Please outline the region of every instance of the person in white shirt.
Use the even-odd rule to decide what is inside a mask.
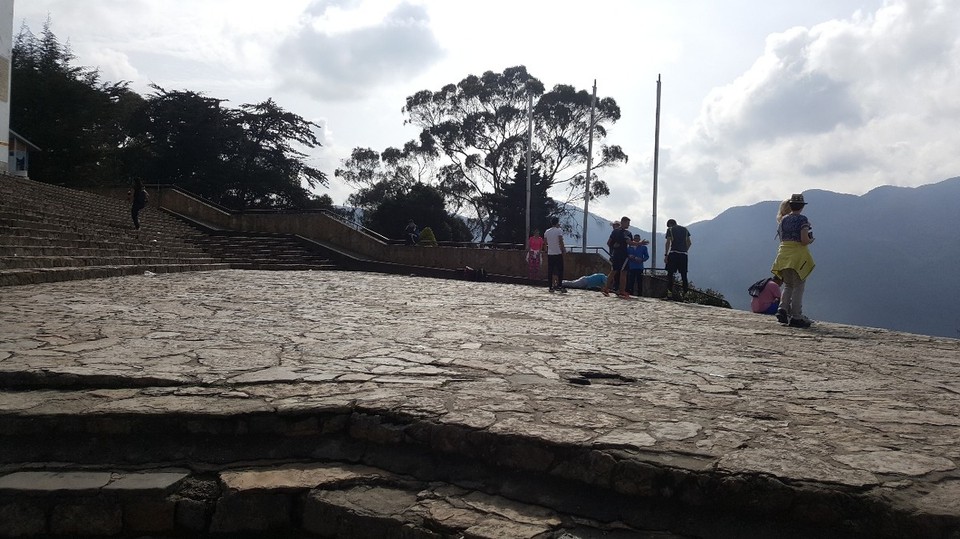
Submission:
[[[547,245],[548,278],[549,292],[559,291],[564,294],[567,290],[563,285],[563,255],[566,251],[563,239],[563,232],[560,226],[560,222],[558,217],[553,217],[551,221],[551,227],[543,235]]]

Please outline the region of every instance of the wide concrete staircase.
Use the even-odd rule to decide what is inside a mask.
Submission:
[[[198,246],[206,252],[229,264],[232,269],[277,270],[309,270],[336,269],[329,255],[320,248],[301,238],[288,234],[211,230],[194,223],[192,232],[182,236],[187,243]]]
[[[149,205],[141,213],[141,231],[133,230],[128,203],[123,201],[12,176],[0,176],[0,286],[139,274],[214,270],[231,268],[288,270],[329,269],[335,267],[319,247],[289,235],[212,231],[177,218]]]

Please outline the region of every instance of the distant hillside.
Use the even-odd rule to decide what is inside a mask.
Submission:
[[[619,217],[608,219],[595,214],[591,212],[587,225],[587,244],[588,250],[592,247],[599,247],[606,248],[606,242],[612,230],[611,222]],[[582,245],[583,210],[569,205],[566,210],[569,215],[567,223],[574,229],[563,237],[566,247],[574,247],[577,252]],[[633,234],[639,234],[643,239],[651,240],[650,232],[631,225],[630,230]],[[658,245],[658,254],[662,254],[663,244],[663,230],[656,235],[660,238]],[[601,252],[605,257],[608,253]]]
[[[815,319],[949,337],[960,338],[960,270],[960,243],[956,230],[960,217],[960,181],[959,177],[935,184],[914,188],[884,186],[859,197],[814,189],[803,193],[808,203],[804,213],[811,221],[816,239],[811,249],[817,265],[807,284],[804,305],[805,314]],[[757,279],[767,276],[777,248],[775,217],[779,202],[769,201],[746,207],[731,208],[713,219],[689,225],[695,246],[691,248],[690,277],[699,287],[719,290],[736,308],[748,309],[746,288]]]

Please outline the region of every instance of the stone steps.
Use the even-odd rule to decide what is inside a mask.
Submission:
[[[61,245],[40,245],[34,242],[24,242],[27,244],[15,245],[6,244],[6,240],[0,240],[0,256],[54,256],[103,257],[111,256],[120,257],[132,256],[137,257],[157,257],[167,254],[181,254],[180,249],[164,249],[159,246],[133,244],[136,246],[125,247],[107,242],[64,242],[50,241]],[[192,249],[182,254],[195,256],[202,253],[202,250]]]
[[[42,216],[32,215],[23,215],[11,212],[4,212],[0,218],[0,226],[9,231],[11,235],[45,237],[57,236],[62,233],[78,239],[101,238],[107,238],[119,241],[127,241],[138,236],[129,223],[112,220],[99,222],[93,225],[52,216],[46,219]],[[158,222],[142,231],[166,239],[178,238],[193,231]],[[149,212],[146,214],[155,213],[159,216],[164,214],[157,212]],[[149,223],[149,219],[141,219],[145,221]]]
[[[244,534],[250,537],[572,537],[641,537],[671,539],[756,537],[846,539],[926,536],[950,526],[936,519],[898,513],[857,492],[821,485],[812,491],[759,475],[718,473],[692,455],[674,455],[666,460],[609,447],[565,443],[520,433],[498,433],[346,404],[285,411],[219,409],[190,414],[164,412],[167,398],[203,400],[214,388],[144,388],[138,391],[149,398],[125,412],[59,415],[52,409],[17,417],[0,415],[0,516],[19,522],[18,537],[114,536],[147,532],[175,536],[182,534]],[[97,389],[97,400],[109,395],[133,397],[138,389]],[[64,387],[57,395],[74,402],[85,397]]]
[[[167,265],[174,264],[197,265],[216,263],[220,265],[224,262],[208,257],[187,257],[183,256],[173,257],[142,257],[133,255],[127,256],[96,256],[90,257],[74,256],[72,252],[70,256],[43,256],[0,256],[0,266],[9,269],[19,269],[52,268],[104,266],[114,265],[127,266],[134,266],[154,264]]]
[[[78,279],[179,271],[196,271],[231,268],[298,271],[337,269],[328,256],[294,236],[230,231],[210,231],[149,206],[141,212],[142,230],[133,231],[128,202],[20,178],[0,176],[0,282],[0,286]]]
[[[243,534],[247,536],[295,536],[397,538],[486,537],[616,537],[640,536],[641,531],[622,524],[612,525],[566,515],[538,506],[440,481],[421,481],[374,467],[345,463],[289,463],[229,468],[212,473],[196,473],[176,467],[145,470],[114,469],[47,469],[20,471],[0,477],[0,513],[10,517],[1,535],[19,537],[62,536],[86,536],[103,537],[139,534]],[[656,534],[659,539],[682,538],[678,534]]]
[[[77,280],[139,275],[149,272],[156,274],[163,273],[194,271],[211,271],[227,269],[231,269],[229,264],[220,262],[197,264],[161,264],[113,265],[77,267],[78,266],[59,267],[4,269],[0,270],[0,286],[10,286],[72,280]]]

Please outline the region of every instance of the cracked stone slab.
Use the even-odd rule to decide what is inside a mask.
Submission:
[[[934,485],[928,493],[918,498],[912,498],[910,503],[919,511],[930,515],[952,516],[960,513],[960,481],[956,480],[950,480]]]
[[[105,487],[113,480],[110,472],[94,472],[72,471],[65,472],[45,471],[19,471],[0,477],[0,491],[7,490],[25,492],[83,491],[95,491]]]
[[[276,468],[264,469],[234,470],[221,473],[220,478],[224,486],[228,489],[236,491],[274,489],[310,489],[326,485],[341,483],[351,480],[366,479],[372,479],[389,476],[385,471],[363,466],[358,466],[327,464],[316,465],[289,465]]]
[[[848,468],[831,464],[826,460],[809,455],[802,454],[789,448],[777,449],[741,449],[725,455],[718,461],[718,468],[729,472],[743,474],[762,473],[799,480],[841,484],[854,487],[861,487],[878,484],[877,476],[867,471]]]
[[[898,451],[871,451],[847,455],[839,455],[832,457],[836,460],[854,468],[880,474],[897,474],[909,476],[919,476],[938,471],[947,471],[955,469],[957,465],[952,461],[942,457]]]
[[[639,430],[632,428],[623,428],[621,429],[616,429],[600,436],[594,440],[594,444],[601,447],[627,447],[640,448],[651,447],[655,445],[658,440],[644,430]]]
[[[535,287],[350,272],[227,271],[158,275],[149,279],[117,278],[4,287],[0,318],[0,413],[9,418],[117,415],[203,414],[220,416],[353,410],[517,440],[550,448],[582,447],[660,463],[678,455],[706,455],[721,473],[770,475],[786,483],[805,482],[821,487],[896,488],[904,500],[927,500],[935,511],[960,513],[948,500],[960,478],[957,430],[960,425],[960,341],[825,323],[800,331],[750,313],[641,299],[629,302],[608,301],[599,294],[576,291],[552,296]],[[628,320],[643,333],[610,334],[598,320]],[[570,375],[607,372],[617,378],[584,385],[569,384]],[[676,468],[701,470],[678,458]],[[12,392],[5,383],[22,384]]]
[[[169,492],[175,488],[179,483],[189,476],[189,472],[184,470],[179,471],[170,471],[128,472],[124,473],[104,487],[104,490],[148,492],[150,491]]]

